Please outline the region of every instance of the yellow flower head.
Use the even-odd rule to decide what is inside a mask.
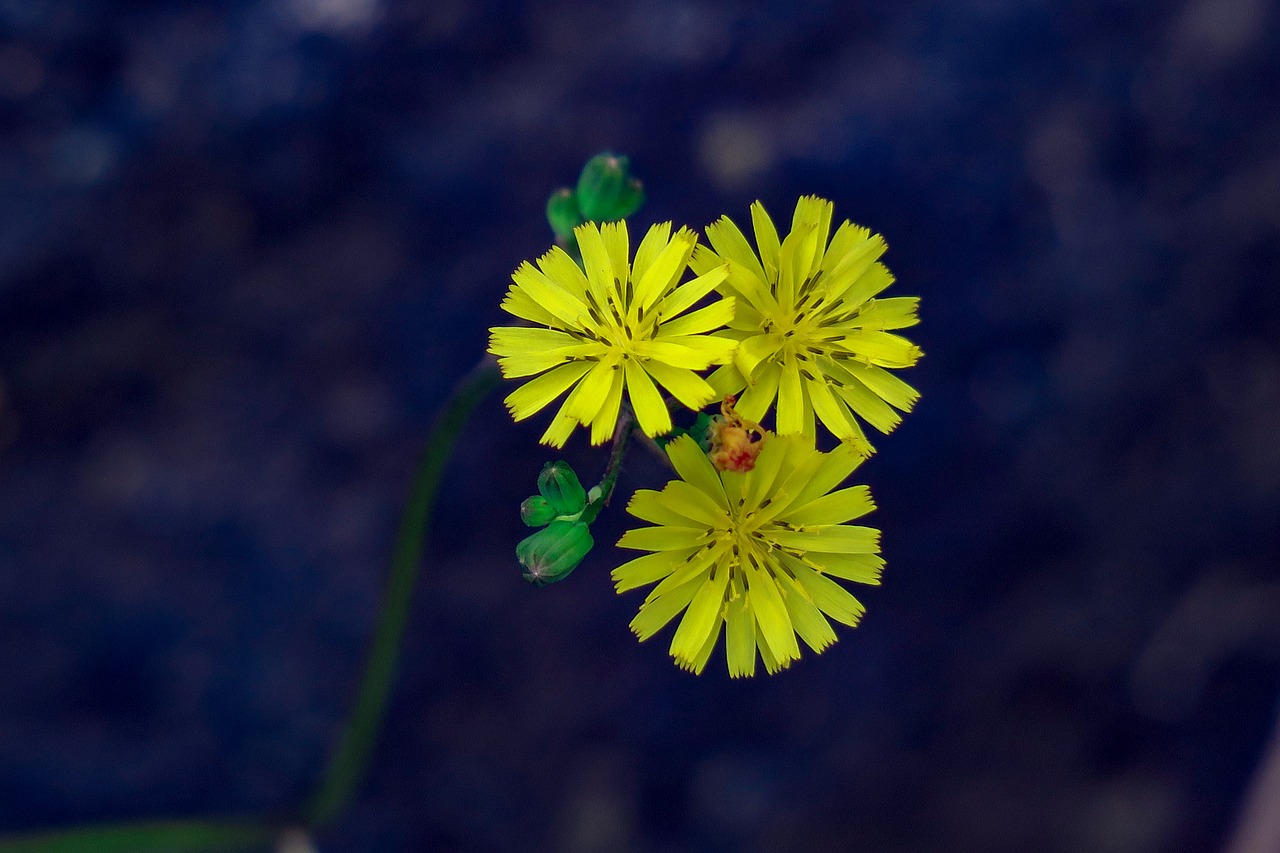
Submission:
[[[577,425],[590,426],[592,444],[601,444],[613,435],[625,387],[641,428],[652,437],[672,430],[670,415],[654,380],[690,409],[699,410],[718,396],[706,380],[694,373],[728,361],[736,342],[707,334],[724,326],[734,315],[735,299],[726,297],[693,312],[688,311],[726,278],[723,265],[711,265],[695,279],[680,285],[697,237],[684,227],[671,236],[670,222],[651,226],[630,263],[626,223],[584,224],[574,230],[584,263],[581,268],[558,246],[538,259],[537,267],[525,261],[513,274],[513,283],[501,307],[536,327],[492,327],[489,352],[496,355],[505,378],[536,376],[506,397],[506,404],[516,421],[532,416],[572,388],[540,441],[561,448]]]
[[[854,413],[885,434],[902,420],[896,409],[908,411],[919,394],[887,369],[913,366],[922,354],[911,342],[888,331],[916,325],[917,297],[874,298],[895,280],[879,259],[887,248],[883,238],[846,220],[831,236],[832,202],[806,195],[797,201],[790,233],[782,241],[760,201],[750,206],[757,247],[754,251],[736,225],[727,216],[706,228],[711,249],[700,246],[691,261],[695,271],[709,270],[728,262],[728,277],[720,289],[739,298],[736,317],[723,335],[742,342],[729,363],[712,374],[710,381],[720,395],[741,393],[736,410],[750,420],[761,421],[776,397],[776,429],[779,434],[801,433],[816,441],[815,415],[831,433],[863,454],[872,452]]]
[[[884,562],[878,555],[879,530],[846,524],[874,509],[868,488],[859,486],[832,491],[850,475],[863,458],[846,444],[824,454],[802,437],[766,434],[754,468],[746,473],[716,470],[694,440],[684,435],[669,443],[666,450],[681,479],[671,481],[662,491],[639,490],[628,504],[628,513],[657,525],[629,530],[617,546],[653,552],[624,564],[612,572],[618,593],[656,582],[630,626],[643,642],[683,611],[669,649],[679,666],[699,674],[705,668],[724,624],[727,665],[731,677],[754,675],[757,649],[768,673],[776,672],[800,657],[797,636],[818,653],[838,639],[826,617],[853,626],[865,608],[833,578],[877,585]]]

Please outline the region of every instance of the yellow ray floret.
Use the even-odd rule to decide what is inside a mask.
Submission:
[[[690,310],[723,283],[728,272],[725,264],[709,264],[697,278],[680,283],[696,245],[696,235],[684,227],[672,235],[670,222],[652,226],[640,243],[631,264],[626,223],[621,221],[598,226],[590,221],[574,229],[584,264],[580,267],[558,246],[532,264],[525,262],[516,271],[502,308],[535,326],[492,327],[489,352],[496,355],[505,378],[534,377],[506,397],[506,404],[516,421],[526,419],[569,392],[541,440],[555,447],[563,446],[577,425],[590,426],[593,445],[611,438],[625,391],[641,428],[651,437],[669,432],[673,425],[659,385],[690,409],[701,409],[719,395],[697,372],[728,363],[737,341],[712,334],[733,320],[736,299],[726,296],[696,310]]]
[[[802,434],[816,440],[817,421],[844,443],[865,454],[872,452],[858,419],[887,434],[915,404],[919,394],[890,371],[914,365],[922,354],[919,348],[893,331],[917,324],[917,297],[876,298],[895,280],[879,259],[887,247],[882,236],[846,221],[831,234],[833,203],[807,195],[797,202],[790,231],[783,240],[760,201],[750,206],[756,249],[727,216],[706,228],[710,249],[700,246],[690,261],[696,272],[728,264],[728,275],[719,290],[739,299],[735,318],[721,336],[740,342],[732,361],[715,371],[709,380],[718,394],[740,394],[736,410],[745,418],[761,421],[776,400],[775,426],[779,434]]]
[[[754,675],[758,655],[769,674],[786,667],[800,656],[798,639],[819,653],[838,639],[828,619],[854,626],[864,610],[860,602],[832,578],[877,585],[884,562],[879,556],[879,530],[847,524],[875,508],[865,485],[838,489],[864,458],[847,444],[824,454],[803,437],[766,434],[755,467],[747,472],[717,471],[694,440],[684,435],[669,443],[666,450],[679,476],[661,491],[639,490],[628,505],[628,513],[655,525],[629,530],[617,546],[651,552],[617,567],[612,574],[618,593],[655,583],[630,626],[643,642],[683,612],[669,651],[679,666],[698,674],[704,669],[723,630],[728,671],[733,678]]]

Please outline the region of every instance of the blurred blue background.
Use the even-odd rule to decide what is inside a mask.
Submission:
[[[568,582],[533,590],[514,564],[518,506],[550,452],[535,445],[545,419],[513,426],[495,395],[462,441],[429,552],[386,729],[358,802],[318,844],[321,851],[1090,851],[1178,853],[1221,849],[1273,723],[1280,680],[1280,11],[1269,0],[868,2],[257,0],[233,3],[0,0],[0,832],[118,819],[288,811],[309,792],[350,704],[379,601],[396,517],[431,417],[456,378],[480,356],[512,268],[550,245],[543,202],[600,149],[629,153],[650,194],[636,224],[671,219],[698,227],[761,198],[782,220],[802,192],[834,199],[837,213],[886,234],[899,295],[922,295],[920,405],[859,475],[876,494],[888,568],[861,627],[777,677],[730,683],[719,657],[700,679],[675,669],[661,639],[639,646],[625,627],[642,596],[615,596],[608,579],[625,516],[615,510],[597,524],[597,549]],[[622,477],[623,493],[664,482],[656,464],[636,456]],[[586,477],[604,464],[579,436],[566,455]]]

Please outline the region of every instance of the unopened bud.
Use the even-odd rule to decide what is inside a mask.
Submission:
[[[629,158],[625,156],[603,153],[590,159],[584,167],[579,179],[576,192],[577,206],[584,220],[603,222],[624,219],[637,211],[644,202],[645,195],[641,182],[631,176]]]
[[[546,211],[548,221],[553,231],[558,238],[567,242],[574,239],[573,230],[584,221],[579,209],[577,201],[573,191],[567,188],[562,188],[553,193],[548,200]]]
[[[586,493],[576,475],[568,464],[562,461],[546,463],[538,478],[537,484],[539,492],[548,502],[558,516],[579,514],[586,507]]]
[[[594,543],[587,525],[581,522],[561,520],[555,520],[543,529],[522,540],[517,546],[516,553],[523,570],[523,578],[540,587],[561,580],[572,572],[592,549]]]
[[[528,527],[541,527],[547,524],[555,518],[557,514],[554,508],[545,497],[538,495],[527,498],[520,506],[520,514],[522,522]]]

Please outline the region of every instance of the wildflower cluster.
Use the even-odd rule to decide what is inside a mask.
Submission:
[[[502,308],[525,324],[491,328],[490,348],[507,379],[527,379],[505,398],[516,421],[559,403],[542,436],[543,443],[562,448],[578,427],[588,428],[591,444],[615,441],[608,471],[590,496],[567,469],[549,465],[539,483],[540,494],[521,507],[525,523],[547,527],[524,540],[517,551],[527,579],[540,584],[564,578],[592,547],[588,524],[610,496],[631,430],[658,440],[677,476],[660,491],[637,490],[626,509],[649,524],[626,532],[618,547],[646,552],[611,573],[619,593],[653,584],[630,627],[644,641],[680,615],[669,650],[681,668],[702,672],[722,634],[730,676],[752,675],[758,658],[772,674],[800,657],[800,642],[819,653],[837,639],[829,620],[853,626],[864,607],[835,579],[877,585],[882,567],[877,529],[849,524],[875,508],[866,486],[839,488],[873,449],[862,424],[888,434],[919,396],[895,371],[915,364],[922,352],[897,332],[917,323],[918,298],[880,296],[895,280],[880,260],[887,248],[883,237],[846,220],[833,229],[833,203],[810,195],[798,199],[787,234],[781,234],[760,201],[749,208],[754,244],[728,216],[706,227],[704,244],[691,228],[651,225],[634,249],[625,220],[641,197],[624,158],[603,155],[589,162],[572,202],[580,220],[568,235],[563,191],[552,197],[548,215],[564,244],[517,268]],[[676,427],[672,407],[699,413],[692,428]],[[592,208],[613,212],[597,217],[586,216]],[[701,412],[715,402],[719,416]]]

